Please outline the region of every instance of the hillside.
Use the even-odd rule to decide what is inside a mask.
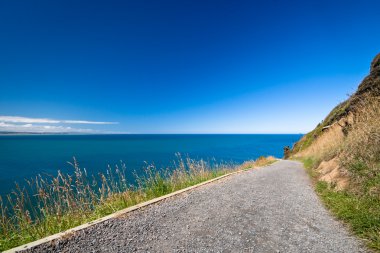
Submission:
[[[362,82],[359,86],[357,90],[350,98],[336,106],[320,124],[312,131],[304,136],[300,141],[296,143],[292,150],[292,154],[296,154],[306,149],[321,135],[323,130],[336,123],[343,119],[343,121],[348,119],[350,114],[353,113],[354,114],[360,110],[365,108],[369,97],[374,98],[378,98],[380,95],[380,52],[373,60],[370,67],[370,73]],[[347,133],[347,129],[342,128],[343,133]]]
[[[314,130],[304,136],[293,147],[287,158],[302,160],[317,183],[317,189],[328,207],[340,218],[350,224],[355,233],[366,239],[371,247],[380,250],[380,53],[373,60],[370,66],[370,73],[360,84],[356,92],[345,101],[336,106]]]

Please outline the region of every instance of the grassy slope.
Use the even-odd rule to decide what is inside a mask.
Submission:
[[[348,114],[348,109],[350,106],[350,100],[346,100],[335,107],[323,121],[313,130],[302,137],[302,139],[295,144],[292,150],[293,155],[294,154],[303,150],[311,146],[311,145],[314,141],[316,139],[323,133],[322,130],[323,128],[332,124]]]
[[[357,92],[344,102],[335,107],[322,123],[317,126],[314,130],[307,134],[293,147],[292,155],[303,161],[305,166],[315,183],[317,192],[328,209],[338,218],[347,223],[355,234],[366,241],[368,246],[374,250],[380,252],[380,125],[379,121],[380,117],[380,54],[372,61],[370,75],[366,77],[360,85]],[[346,172],[350,180],[349,186],[343,190],[337,190],[335,183],[329,184],[319,180],[320,176],[316,170],[323,160],[327,161],[333,158],[323,154],[325,150],[320,150],[316,141],[324,136],[322,129],[347,116],[351,111],[356,119],[348,128],[341,131],[347,131],[342,142],[335,146],[334,155],[339,159],[340,165]],[[301,157],[305,153],[309,155]],[[301,152],[306,150],[312,152]]]

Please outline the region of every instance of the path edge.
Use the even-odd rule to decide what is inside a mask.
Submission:
[[[176,191],[166,195],[149,200],[127,208],[123,209],[111,214],[83,224],[73,228],[51,235],[32,242],[15,247],[2,252],[5,253],[13,253],[23,251],[40,245],[46,243],[53,241],[82,230],[92,226],[120,216],[140,209],[147,206],[151,205],[166,199],[173,197],[182,193],[187,192],[200,187],[233,175],[238,174],[252,170],[258,169],[264,167],[270,166],[280,161],[280,158],[277,161],[269,165],[264,166],[260,167],[252,168],[245,170],[240,170],[229,173],[206,181],[183,189]]]

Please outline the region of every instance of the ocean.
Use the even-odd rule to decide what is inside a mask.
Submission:
[[[195,159],[214,160],[218,162],[227,162],[240,163],[246,160],[256,159],[260,156],[268,156],[283,157],[283,146],[291,146],[301,138],[301,134],[227,134],[171,135],[130,135],[0,135],[0,196],[9,193],[14,187],[16,182],[22,183],[27,179],[39,174],[56,175],[58,170],[71,173],[73,169],[69,162],[75,157],[81,168],[85,168],[91,175],[106,171],[108,165],[113,166],[124,163],[127,169],[127,175],[132,176],[134,171],[139,172],[148,164],[153,164],[158,168],[172,167],[177,153]]]

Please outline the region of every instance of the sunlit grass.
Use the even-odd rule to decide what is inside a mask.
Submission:
[[[272,163],[274,159],[259,158],[256,162],[252,161],[244,166],[223,163],[213,165],[203,160],[183,159],[179,154],[175,169],[158,170],[153,166],[146,166],[144,176],[136,176],[137,185],[133,186],[128,183],[125,175],[126,169],[124,164],[109,169],[103,174],[99,174],[97,178],[93,175],[88,175],[86,169],[81,169],[75,158],[72,164],[74,170],[74,174],[65,174],[58,171],[57,176],[44,177],[40,175],[27,181],[27,185],[22,187],[18,185],[6,199],[0,199],[0,210],[1,214],[0,227],[0,250],[6,250],[68,229],[148,200],[165,195],[228,173],[243,169],[247,169]]]
[[[322,200],[334,215],[349,225],[353,232],[366,241],[369,247],[380,252],[380,126],[379,122],[380,114],[380,97],[368,97],[358,102],[352,122],[345,127],[339,128],[333,127],[326,132],[320,135],[306,148],[292,157],[302,161],[304,166],[312,177],[316,184],[316,189]],[[329,183],[320,181],[320,176],[318,170],[319,165],[324,161],[328,161],[337,157],[340,166],[349,180],[347,187],[343,189],[338,189],[335,182]]]
[[[362,196],[358,196],[345,190],[343,191],[337,191],[332,188],[334,187],[324,182],[319,181],[316,186],[316,189],[325,204],[334,214],[337,217],[346,223],[349,224],[353,232],[367,242],[368,246],[380,252],[380,199],[369,195]]]

